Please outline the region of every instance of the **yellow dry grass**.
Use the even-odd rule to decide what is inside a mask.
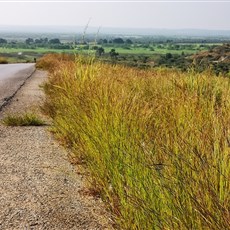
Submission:
[[[187,73],[181,73],[175,70],[160,69],[147,71],[119,66],[113,66],[97,62],[91,58],[76,57],[74,61],[56,61],[48,82],[44,87],[47,97],[45,109],[54,120],[54,130],[57,136],[72,148],[77,157],[82,158],[86,161],[92,177],[92,183],[111,207],[118,225],[122,229],[195,229],[199,230],[208,229],[230,229],[230,108],[229,79],[215,76],[210,72],[198,73],[191,71]],[[49,59],[43,58],[43,63],[52,61],[51,55]]]

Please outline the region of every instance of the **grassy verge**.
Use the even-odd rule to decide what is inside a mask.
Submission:
[[[51,71],[48,83],[44,87],[47,96],[46,110],[54,121],[54,130],[58,138],[72,148],[77,157],[84,158],[91,173],[93,186],[101,192],[101,196],[107,201],[113,211],[118,228],[123,229],[211,229],[230,229],[230,98],[230,83],[228,78],[216,77],[209,72],[198,74],[191,71],[185,74],[174,70],[161,69],[144,71],[120,66],[112,66],[79,57],[74,61],[62,61],[49,56],[42,59],[43,65],[48,65]],[[50,67],[51,62],[55,62],[55,68]]]

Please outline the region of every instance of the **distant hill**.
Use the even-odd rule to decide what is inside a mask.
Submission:
[[[208,51],[204,51],[191,56],[194,59],[199,62],[206,61],[214,63],[219,63],[223,62],[224,63],[229,63],[230,65],[230,43],[226,44],[222,44],[224,45],[214,47]]]
[[[167,29],[145,28],[122,28],[104,27],[98,28],[100,27],[93,27],[89,26],[87,29],[87,33],[97,33],[99,28],[99,34],[105,34],[128,35],[139,35],[162,36],[172,36],[179,37],[177,36],[188,37],[219,37],[230,38],[230,30],[223,30],[189,29]],[[0,32],[26,32],[26,33],[30,32],[35,33],[83,33],[85,26],[28,26],[9,26],[0,26]]]
[[[219,46],[215,46],[209,50],[207,51],[203,51],[189,57],[189,58],[193,60],[193,64],[194,63],[202,69],[207,67],[208,66],[213,66],[213,67],[217,73],[221,72],[228,73],[230,72],[230,43],[229,43]]]

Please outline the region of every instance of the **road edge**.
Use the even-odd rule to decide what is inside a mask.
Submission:
[[[0,113],[3,109],[3,108],[7,106],[18,92],[25,84],[27,81],[27,80],[31,78],[36,71],[36,67],[35,64],[32,68],[32,71],[19,86],[14,92],[13,94],[6,98],[4,98],[4,102],[0,105]]]

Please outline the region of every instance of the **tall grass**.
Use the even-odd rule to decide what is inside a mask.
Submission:
[[[118,228],[125,229],[221,229],[230,229],[230,86],[229,79],[215,76],[208,72],[200,74],[191,71],[185,74],[174,70],[161,69],[144,71],[120,66],[112,66],[93,61],[95,60],[78,57],[75,61],[63,62],[59,61],[49,78],[49,82],[45,85],[45,91],[47,95],[46,109],[54,121],[54,128],[56,135],[72,148],[77,157],[84,158],[91,173],[93,185],[100,191],[102,196],[108,203],[113,211]]]

